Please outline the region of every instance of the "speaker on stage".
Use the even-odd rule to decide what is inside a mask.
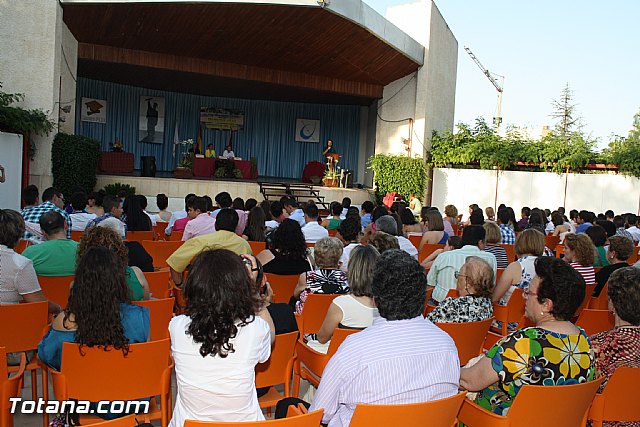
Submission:
[[[141,176],[146,177],[155,177],[156,173],[156,165],[154,156],[142,156],[141,159],[142,167],[142,171]]]

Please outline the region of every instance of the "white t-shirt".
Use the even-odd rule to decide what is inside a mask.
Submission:
[[[72,224],[72,231],[85,231],[86,227],[89,222],[97,217],[96,214],[92,214],[84,212],[75,213],[69,214]]]
[[[348,272],[348,263],[350,256],[352,250],[356,247],[360,245],[360,243],[354,243],[352,242],[343,247],[343,251],[342,255],[340,259],[341,264],[340,269],[345,272]]]
[[[321,239],[329,236],[327,229],[323,227],[316,222],[305,223],[307,224],[303,227],[302,226],[302,231],[305,237],[305,241],[308,243],[315,243]]]
[[[418,251],[417,249],[410,240],[402,236],[396,236],[399,244],[399,248],[404,251],[406,252],[413,257],[413,258],[418,259]]]
[[[171,339],[171,350],[175,363],[176,380],[178,389],[170,427],[182,427],[186,419],[209,421],[221,421],[236,422],[265,420],[258,403],[255,387],[255,366],[269,359],[271,352],[271,342],[269,326],[262,318],[257,317],[249,324],[239,329],[236,337],[229,342],[234,345],[235,352],[231,353],[225,358],[210,355],[203,358],[199,352],[201,344],[194,342],[191,336],[184,333],[192,320],[187,315],[181,315],[173,318],[170,323],[169,328]]]
[[[14,304],[19,303],[22,299],[22,295],[33,293],[41,290],[37,278],[33,265],[31,260],[15,252],[4,245],[0,245],[0,304]]]

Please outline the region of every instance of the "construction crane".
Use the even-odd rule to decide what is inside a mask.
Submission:
[[[496,117],[493,118],[493,124],[498,132],[502,122],[501,111],[501,107],[503,90],[504,76],[499,75],[490,73],[480,62],[477,58],[467,46],[465,46],[464,49],[481,70],[485,76],[486,76],[496,89],[498,93],[497,110]],[[497,81],[494,75],[502,79],[502,85]]]

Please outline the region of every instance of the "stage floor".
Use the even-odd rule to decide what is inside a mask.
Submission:
[[[156,177],[144,177],[137,175],[97,175],[96,189],[103,189],[105,185],[117,183],[128,184],[136,188],[136,193],[145,195],[148,200],[148,212],[157,212],[156,195],[162,193],[169,197],[169,211],[184,209],[184,197],[191,192],[198,195],[208,195],[213,198],[218,192],[228,191],[233,198],[238,197],[245,199],[254,198],[260,202],[263,198],[258,181],[250,180],[215,179],[208,178],[178,179],[174,178],[172,173],[166,173],[158,172]],[[350,197],[353,205],[360,205],[367,200],[374,200],[374,192],[370,189],[333,188],[320,186],[314,186],[325,199],[327,203],[334,201],[341,201],[345,197]],[[298,180],[267,177],[259,177],[259,181],[263,182],[302,183]]]

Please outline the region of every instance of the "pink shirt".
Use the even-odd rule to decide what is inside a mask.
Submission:
[[[180,232],[185,230],[186,225],[191,219],[187,217],[176,220],[173,226],[172,231]]]
[[[195,218],[190,221],[186,224],[182,238],[183,242],[191,238],[200,236],[208,234],[215,232],[215,219],[210,216],[207,212],[200,214]]]

